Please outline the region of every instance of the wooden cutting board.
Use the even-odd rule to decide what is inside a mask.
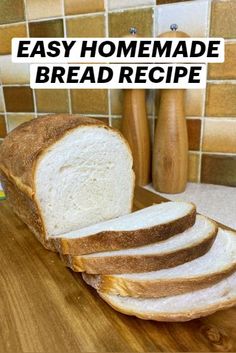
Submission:
[[[236,308],[220,312],[205,318],[185,323],[161,323],[141,320],[118,313],[101,300],[94,290],[87,286],[82,280],[80,275],[73,273],[62,264],[57,254],[45,250],[21,221],[10,210],[6,201],[0,201],[0,233],[1,237],[0,256],[1,261],[0,272],[0,352],[66,352],[120,352],[191,351],[236,351]],[[135,204],[136,208],[141,208],[156,202],[162,202],[162,198],[139,187],[136,191]]]

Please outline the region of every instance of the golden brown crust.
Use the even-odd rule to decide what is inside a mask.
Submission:
[[[4,140],[0,148],[0,178],[9,203],[13,210],[27,225],[36,236],[39,241],[48,249],[56,251],[53,242],[46,239],[45,229],[37,201],[35,197],[34,176],[35,168],[37,161],[42,153],[61,138],[69,131],[80,126],[97,125],[107,128],[102,122],[97,120],[83,117],[68,115],[52,115],[32,120],[21,125],[10,133]]]
[[[35,165],[41,153],[54,143],[61,139],[67,132],[80,126],[96,125],[100,125],[105,128],[108,128],[102,121],[76,115],[61,115],[52,115],[40,118],[34,119],[28,122],[25,122],[8,134],[1,145],[0,162],[0,170],[2,170],[8,178],[12,180],[15,184],[24,191],[30,194],[34,194],[34,175]]]
[[[55,246],[51,241],[46,239],[45,230],[42,218],[40,214],[39,207],[35,198],[34,175],[36,163],[42,153],[61,138],[69,131],[80,126],[97,125],[107,128],[102,122],[97,120],[78,116],[78,115],[52,115],[32,120],[21,125],[10,133],[4,140],[0,148],[0,176],[3,186],[5,192],[10,205],[15,213],[22,219],[36,236],[41,243],[48,249],[55,251]]]
[[[28,196],[28,194],[20,190],[11,180],[7,178],[3,172],[0,172],[1,182],[7,197],[8,202],[14,212],[29,228],[33,232],[37,238],[44,246],[46,248],[53,251],[56,251],[54,245],[49,241],[45,240],[45,233],[42,219],[36,202]]]
[[[28,226],[45,247],[55,251],[55,246],[53,242],[46,238],[45,229],[40,212],[40,208],[35,195],[34,175],[38,161],[47,150],[52,145],[65,136],[68,132],[79,127],[90,126],[100,127],[109,130],[115,130],[122,139],[130,151],[128,144],[118,130],[109,128],[106,124],[99,120],[75,115],[52,115],[40,118],[34,119],[21,125],[12,131],[4,140],[0,147],[0,178],[3,182],[3,187],[10,204],[15,212]]]
[[[142,313],[138,313],[119,306],[114,302],[110,296],[103,293],[98,292],[102,299],[108,303],[112,308],[124,314],[137,317],[146,320],[150,320],[168,322],[181,322],[188,321],[202,317],[210,315],[216,312],[216,311],[223,310],[227,309],[236,305],[236,298],[231,299],[227,299],[223,304],[217,304],[209,306],[204,309],[196,311],[189,312],[183,313],[175,313],[171,314],[161,313],[155,314],[150,312]]]
[[[109,251],[129,248],[141,246],[149,244],[168,239],[172,236],[183,232],[194,225],[196,217],[196,209],[193,204],[193,208],[188,215],[168,223],[148,228],[141,229],[133,231],[104,231],[97,234],[79,238],[70,239],[62,238],[58,238],[54,240],[55,246],[61,254],[80,255],[105,251]]]
[[[162,254],[134,255],[107,256],[103,257],[77,256],[72,257],[69,255],[64,255],[64,260],[67,256],[69,265],[75,272],[86,272],[90,274],[114,274],[131,273],[155,271],[161,269],[174,267],[204,255],[211,247],[217,234],[218,230],[216,226],[208,235],[209,236],[199,243],[197,243],[192,246],[169,253]]]
[[[72,258],[70,256],[61,254],[60,252],[59,254],[60,258],[63,263],[66,267],[72,268],[73,266],[72,261],[71,263]]]
[[[152,297],[155,298],[159,298],[169,296],[173,296],[206,288],[219,282],[236,271],[236,262],[230,266],[222,270],[222,271],[204,276],[180,278],[163,280],[139,280],[137,281],[125,278],[115,277],[111,275],[90,275],[83,273],[82,275],[85,282],[100,292],[108,294],[124,296],[148,298]]]

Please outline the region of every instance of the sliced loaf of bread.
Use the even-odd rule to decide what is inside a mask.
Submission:
[[[236,270],[236,233],[230,231],[219,229],[217,237],[209,252],[202,256],[194,260],[170,269],[165,269],[157,271],[141,273],[113,275],[90,275],[83,272],[83,277],[85,281],[99,291],[109,294],[117,294],[122,296],[141,297],[152,297],[157,298],[176,295],[204,288],[218,282],[232,273]]]
[[[116,310],[125,314],[135,316],[144,319],[160,321],[185,321],[209,315],[219,310],[225,309],[234,306],[236,303],[236,271],[233,274],[214,285],[203,289],[183,294],[161,298],[141,298],[125,297],[107,294],[99,292],[100,296],[110,305]]]
[[[75,271],[91,273],[92,274],[108,274],[131,273],[153,271],[176,266],[192,260],[203,255],[209,250],[213,243],[217,233],[218,229],[215,223],[203,216],[197,216],[195,224],[190,228],[182,233],[176,235],[167,240],[142,247],[138,247],[129,249],[105,252],[79,256],[62,255],[62,259],[66,262],[66,265],[70,267]]]
[[[67,232],[130,213],[132,209],[134,186],[134,173],[132,168],[133,162],[131,151],[128,144],[119,132],[107,126],[99,120],[73,115],[51,115],[26,122],[9,133],[0,146],[0,178],[9,203],[12,207],[14,212],[24,221],[46,248],[54,249],[52,238]]]
[[[103,222],[84,228],[64,234],[60,237],[54,239],[56,247],[61,254],[79,255],[104,251],[109,251],[135,247],[149,244],[167,239],[176,234],[183,232],[194,224],[196,217],[196,208],[194,204],[183,202],[168,202],[160,204],[154,205],[138,211],[107,221]]]

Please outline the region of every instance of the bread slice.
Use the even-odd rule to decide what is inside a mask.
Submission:
[[[96,253],[94,254],[78,256],[62,256],[66,262],[67,266],[70,266],[73,270],[82,272],[85,271],[92,274],[107,274],[132,273],[152,271],[176,266],[192,260],[206,253],[210,249],[218,231],[216,224],[203,216],[197,216],[195,224],[190,228],[184,232],[174,236],[167,240],[149,245],[145,246],[122,250]]]
[[[167,321],[188,321],[197,318],[209,315],[219,310],[225,309],[236,305],[236,271],[232,275],[213,285],[207,288],[179,295],[162,298],[152,298],[146,299],[140,298],[124,297],[99,293],[100,296],[110,305],[116,310],[125,314],[135,316],[146,320]]]
[[[123,216],[104,222],[99,223],[85,228],[64,234],[62,238],[56,238],[55,243],[58,250],[61,254],[79,255],[110,250],[116,250],[140,246],[164,240],[176,234],[183,232],[194,224],[196,217],[196,208],[194,204],[183,202],[167,202],[160,204],[154,205],[127,215]]]
[[[99,291],[110,294],[118,294],[122,296],[141,297],[155,297],[157,298],[176,295],[204,288],[218,282],[232,273],[236,270],[236,233],[230,231],[219,229],[216,240],[208,253],[194,260],[170,269],[166,269],[152,272],[114,275],[90,275],[83,272],[83,277],[85,281]]]
[[[132,168],[132,156],[128,144],[119,132],[107,126],[99,120],[73,115],[50,115],[50,116],[34,119],[17,127],[6,137],[0,147],[0,175],[7,198],[14,211],[28,226],[46,247],[53,248],[53,243],[49,241],[52,237],[96,223],[130,213],[132,209],[134,185],[134,174]]]

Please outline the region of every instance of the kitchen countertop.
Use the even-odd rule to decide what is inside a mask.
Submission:
[[[0,310],[1,314],[0,327],[0,353],[25,352],[102,352],[151,352],[164,351],[191,352],[236,351],[236,332],[235,328],[236,308],[222,311],[207,317],[184,323],[165,323],[141,320],[118,313],[105,303],[92,288],[87,286],[82,280],[80,275],[64,267],[58,255],[44,249],[24,224],[13,214],[6,201],[0,201],[0,233],[1,239],[0,256],[1,260],[0,273]],[[135,194],[135,208],[142,208],[165,200],[161,196],[141,188],[137,188]]]
[[[146,188],[151,191],[157,194],[167,198],[171,200],[186,201],[192,202],[196,204],[198,212],[207,216],[236,230],[236,188],[217,185],[206,184],[188,183],[186,189],[183,193],[177,194],[170,194],[158,193],[154,190],[152,185],[148,185]]]

